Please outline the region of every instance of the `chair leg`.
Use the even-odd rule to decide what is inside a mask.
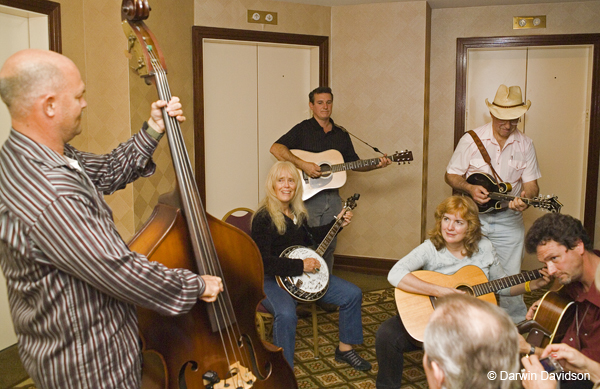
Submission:
[[[316,303],[312,302],[311,305],[312,322],[313,326],[313,337],[314,349],[315,359],[319,359],[318,337],[319,339],[318,330],[318,323],[316,307]]]
[[[264,320],[260,313],[256,313],[256,323],[258,327],[258,330],[260,338],[264,341],[266,341],[266,332],[265,327]]]

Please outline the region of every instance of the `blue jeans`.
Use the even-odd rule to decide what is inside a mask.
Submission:
[[[480,219],[482,226],[482,232],[491,242],[495,250],[500,264],[508,275],[520,274],[523,255],[524,235],[524,226],[522,213],[508,209],[508,210],[494,214],[480,214]],[[505,309],[513,321],[517,323],[525,319],[525,315],[527,311],[522,295],[517,296],[500,296],[500,306]]]
[[[296,307],[299,302],[292,298],[290,294],[278,285],[274,276],[265,276],[264,285],[264,290],[267,297],[262,302],[263,306],[274,316],[273,329],[273,344],[283,348],[284,356],[292,368],[294,367],[295,340],[297,323]],[[356,285],[332,275],[329,281],[329,288],[320,301],[339,306],[339,340],[344,343],[351,344],[361,344],[363,340],[361,312],[362,292]]]
[[[330,189],[319,192],[316,195],[305,201],[305,206],[308,212],[308,225],[312,227],[321,226],[329,223],[342,211],[342,202],[338,189]],[[324,254],[323,258],[327,264],[330,274],[332,274],[334,258],[333,256],[337,242],[337,237],[335,237]],[[322,242],[315,242],[317,246]]]

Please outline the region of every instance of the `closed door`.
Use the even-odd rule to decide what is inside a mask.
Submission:
[[[308,93],[318,85],[318,49],[314,47],[287,45],[261,44],[250,42],[207,40],[203,46],[203,69],[204,77],[206,201],[207,212],[219,218],[235,207],[255,208],[264,195],[264,184],[268,171],[276,160],[269,152],[271,145],[282,135],[300,121],[309,118]]]
[[[563,205],[562,212],[584,220],[584,202],[587,168],[586,164],[589,134],[589,108],[591,92],[591,49],[588,45],[487,50],[469,50],[467,86],[467,130],[475,128],[491,120],[485,101],[486,97],[492,102],[499,84],[521,86],[524,100],[531,100],[532,104],[519,126],[520,130],[533,139],[542,176],[538,181],[541,194],[556,195]],[[528,209],[524,214],[526,231],[535,220],[545,213],[539,209]],[[534,255],[526,255],[523,264],[524,269],[539,268],[539,263]]]
[[[49,49],[49,45],[47,16],[10,7],[0,6],[0,66],[13,54],[18,51],[29,48]],[[5,329],[0,332],[0,351],[18,342],[14,333],[8,303],[5,278],[0,271],[0,328]],[[0,144],[4,143],[9,134],[11,126],[10,116],[5,105],[0,102]]]

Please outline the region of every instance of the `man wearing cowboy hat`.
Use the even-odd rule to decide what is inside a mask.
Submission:
[[[485,173],[491,176],[497,176],[497,180],[510,183],[512,187],[510,195],[531,198],[537,196],[539,192],[537,181],[541,176],[532,140],[517,129],[518,123],[530,107],[531,102],[523,103],[520,86],[500,86],[492,103],[485,99],[493,121],[473,130],[490,158],[489,165],[485,160],[472,135],[468,133],[461,138],[447,167],[445,181],[454,189],[468,194],[479,204],[483,205],[489,201],[488,192],[483,186],[473,185],[467,182],[466,178],[475,173]],[[520,273],[523,253],[524,227],[522,212],[529,206],[517,198],[509,202],[502,212],[480,214],[483,232],[492,242],[499,260],[508,275]],[[525,319],[526,307],[521,296],[503,297],[500,303],[516,323]]]

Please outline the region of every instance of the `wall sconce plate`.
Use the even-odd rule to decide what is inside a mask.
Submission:
[[[519,16],[513,17],[513,29],[523,29],[542,28],[546,28],[546,15],[541,15],[539,16]]]

